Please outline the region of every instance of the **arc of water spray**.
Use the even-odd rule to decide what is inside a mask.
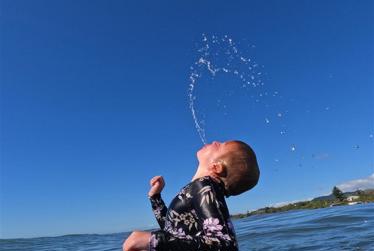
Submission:
[[[255,88],[263,84],[261,80],[256,82],[254,70],[258,65],[250,59],[242,56],[239,52],[234,43],[233,40],[226,35],[220,39],[216,36],[212,36],[212,43],[215,44],[215,43],[219,45],[221,41],[228,44],[225,54],[228,53],[226,65],[223,65],[219,67],[215,67],[211,61],[207,58],[210,54],[211,49],[208,43],[208,37],[203,33],[202,40],[204,46],[197,51],[201,54],[200,55],[199,59],[195,62],[196,68],[191,67],[191,73],[189,78],[190,82],[188,91],[189,103],[190,108],[196,129],[202,142],[205,144],[207,143],[206,137],[205,130],[202,125],[202,120],[200,123],[197,115],[197,111],[195,108],[195,101],[196,97],[194,94],[194,90],[198,80],[200,77],[199,73],[203,67],[205,69],[214,77],[218,72],[227,73],[231,73],[235,76],[240,78],[243,83],[243,88],[250,85]],[[228,69],[231,61],[235,59],[239,59],[242,64],[246,65],[250,71],[249,75],[243,72],[239,72],[238,69]],[[262,73],[257,73],[259,76]]]
[[[200,76],[198,74],[193,72],[190,76],[189,95],[188,93],[189,99],[190,108],[195,125],[196,128],[200,138],[204,144],[207,144],[205,132],[204,128],[201,127],[199,122],[198,121],[196,113],[194,106],[194,101],[195,97],[193,95],[194,87],[198,77]]]

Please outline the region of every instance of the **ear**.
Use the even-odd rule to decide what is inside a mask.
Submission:
[[[213,162],[210,166],[210,171],[217,175],[220,175],[224,173],[225,171],[225,167],[222,162]]]

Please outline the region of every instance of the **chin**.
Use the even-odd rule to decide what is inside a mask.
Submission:
[[[199,157],[201,153],[202,149],[201,149],[197,151],[196,154],[197,159],[199,159]]]

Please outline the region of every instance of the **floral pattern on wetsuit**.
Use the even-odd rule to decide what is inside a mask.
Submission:
[[[209,175],[195,180],[186,185],[173,199],[168,209],[159,194],[150,197],[152,209],[159,224],[161,229],[151,232],[150,247],[150,251],[174,251],[178,250],[189,251],[200,251],[204,250],[219,251],[237,251],[238,249],[234,230],[227,207],[224,196],[224,185],[214,180]]]
[[[162,230],[164,227],[165,222],[166,218],[167,208],[164,203],[162,199],[160,194],[156,194],[151,197],[149,197],[150,201],[151,201],[152,209],[160,227],[161,227]]]

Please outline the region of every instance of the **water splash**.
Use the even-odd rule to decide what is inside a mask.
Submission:
[[[197,45],[196,56],[190,68],[189,77],[188,99],[189,105],[196,130],[203,144],[208,143],[206,129],[210,128],[209,121],[205,116],[209,114],[208,118],[214,117],[210,112],[205,114],[204,105],[201,105],[205,99],[201,99],[197,94],[202,95],[200,86],[205,86],[208,90],[210,100],[211,110],[218,111],[220,118],[225,121],[231,119],[230,106],[232,103],[226,102],[223,96],[216,95],[212,94],[213,88],[219,90],[217,78],[222,78],[228,80],[224,85],[228,90],[225,97],[229,97],[237,99],[239,96],[235,90],[240,89],[240,96],[244,93],[248,94],[248,101],[252,102],[252,108],[256,107],[255,116],[259,116],[256,121],[264,124],[264,130],[269,130],[275,137],[285,144],[280,147],[294,159],[299,153],[304,151],[303,144],[297,140],[291,139],[295,134],[295,128],[288,127],[287,121],[295,115],[295,109],[291,106],[289,106],[289,102],[295,102],[294,98],[291,99],[278,90],[282,87],[278,87],[271,90],[264,82],[264,66],[257,63],[253,58],[248,56],[248,51],[243,52],[243,44],[239,43],[227,35],[221,36],[202,34],[201,39],[195,44]],[[334,112],[335,108],[334,104],[326,104],[317,110],[330,113]],[[317,111],[316,107],[312,107],[307,104],[302,108],[309,117]],[[374,138],[373,132],[370,130],[367,136],[371,142]],[[324,155],[320,157],[312,157],[313,160],[328,159]],[[249,103],[241,103],[245,109],[250,108]],[[353,149],[358,150],[361,146],[353,144]],[[276,157],[274,163],[282,162]],[[214,83],[211,90],[210,82]],[[246,48],[256,48],[251,45]],[[307,166],[300,163],[300,166]]]
[[[193,95],[195,85],[199,76],[198,74],[193,72],[190,76],[189,95],[188,93],[189,99],[189,105],[192,115],[195,124],[195,128],[196,128],[200,138],[202,140],[203,144],[207,144],[204,128],[201,125],[201,121],[199,122],[197,118],[197,115],[194,104],[194,100],[197,98]]]
[[[196,129],[202,142],[205,144],[207,143],[206,134],[203,122],[198,113],[198,109],[196,107],[196,88],[202,76],[206,74],[212,78],[222,74],[227,74],[239,80],[241,84],[240,88],[259,88],[265,85],[262,79],[263,72],[260,70],[264,67],[261,66],[252,59],[242,54],[234,40],[227,35],[222,36],[210,35],[202,34],[201,41],[198,42],[197,58],[190,69],[188,96],[189,101],[189,105],[194,123]],[[256,97],[256,103],[260,103],[260,99],[268,95],[267,93],[260,93],[259,97]],[[279,95],[277,91],[273,92],[273,96]],[[221,105],[220,99],[218,100],[216,105]],[[223,109],[227,109],[227,105],[223,105]],[[227,116],[227,111],[225,111],[223,115]],[[270,120],[266,119],[266,123],[270,123]],[[233,92],[228,95],[233,95]]]

